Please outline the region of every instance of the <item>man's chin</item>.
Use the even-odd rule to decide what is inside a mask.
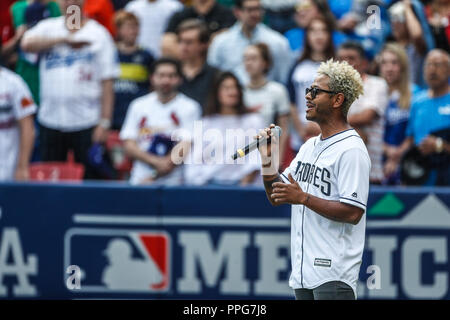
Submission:
[[[316,118],[312,115],[307,113],[306,116],[306,120],[310,121],[314,121],[315,119]]]

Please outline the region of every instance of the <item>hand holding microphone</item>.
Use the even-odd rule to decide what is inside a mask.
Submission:
[[[279,137],[281,136],[282,131],[280,127],[272,124],[267,128],[260,131],[259,135],[254,137],[256,139],[253,142],[241,149],[238,149],[235,154],[231,155],[233,160],[243,157],[254,150],[259,149],[261,156],[263,166],[270,165],[271,158],[272,154],[272,150],[278,146]]]

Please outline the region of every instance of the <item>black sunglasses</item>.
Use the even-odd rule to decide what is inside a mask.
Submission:
[[[315,87],[305,88],[305,96],[309,93],[311,93],[311,98],[314,99],[318,93],[323,92],[331,94],[336,94],[336,92],[326,90]]]

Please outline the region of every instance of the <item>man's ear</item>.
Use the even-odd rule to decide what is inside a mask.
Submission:
[[[333,106],[335,108],[341,107],[343,104],[345,100],[345,96],[341,93],[337,93],[334,97],[334,101]]]
[[[233,7],[233,9],[232,10],[235,17],[239,22],[240,20],[240,16],[241,10],[237,7]]]

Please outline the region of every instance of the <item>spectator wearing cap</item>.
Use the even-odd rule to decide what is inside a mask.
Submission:
[[[421,91],[415,95],[411,106],[410,117],[406,133],[407,138],[401,146],[402,153],[406,153],[411,147],[416,146],[419,150],[421,155],[428,158],[430,173],[424,185],[450,185],[450,174],[449,170],[450,160],[449,156],[450,152],[450,87],[449,83],[450,69],[450,54],[441,49],[433,49],[426,57],[424,65],[424,76],[429,89]]]
[[[181,62],[183,82],[178,90],[198,102],[202,107],[204,111],[207,101],[208,95],[211,90],[219,70],[209,65],[206,61],[206,57],[210,38],[210,33],[203,21],[196,19],[188,19],[181,23],[177,29],[179,56]]]
[[[273,67],[268,75],[268,79],[284,83],[286,82],[292,60],[291,53],[288,42],[281,34],[273,30],[261,23],[263,16],[263,9],[260,0],[237,0],[235,6],[234,11],[238,21],[231,28],[215,37],[209,49],[208,56],[208,61],[211,65],[221,69],[233,72],[245,86],[248,81],[248,76],[244,70],[243,61],[243,54],[248,45],[260,42],[267,44],[269,46],[273,60]]]
[[[40,54],[40,93],[41,103],[38,114],[38,120],[40,127],[41,161],[65,161],[69,150],[73,149],[75,160],[86,165],[85,178],[96,178],[91,170],[87,157],[87,151],[93,143],[100,143],[105,142],[111,123],[114,101],[113,83],[115,78],[119,75],[119,67],[117,63],[117,52],[112,39],[107,30],[97,22],[82,15],[79,20],[73,18],[69,6],[78,6],[81,13],[84,0],[63,0],[62,7],[65,16],[43,20],[24,34],[20,47],[25,51]]]
[[[162,46],[162,52],[164,56],[172,56],[176,57],[178,52],[177,47],[177,29],[182,22],[189,19],[197,19],[204,22],[212,37],[232,26],[235,23],[236,19],[233,14],[232,10],[222,5],[215,0],[193,0],[191,6],[183,8],[184,9],[173,14],[169,21],[163,37]]]
[[[162,38],[170,19],[174,13],[183,9],[183,5],[179,1],[173,0],[132,0],[125,6],[125,10],[134,14],[138,17],[140,24],[140,32],[138,38],[138,42],[140,46],[150,51],[155,58],[159,58],[161,55],[161,50]]]
[[[154,59],[150,52],[143,48],[139,47],[136,41],[139,31],[139,19],[132,13],[121,10],[115,14],[115,24],[117,31],[117,45],[120,67],[120,75],[114,82],[115,101],[112,124],[112,130],[120,130],[124,120],[130,103],[135,99],[148,93],[149,89],[149,71]]]
[[[125,151],[130,158],[134,160],[129,183],[136,185],[145,184],[180,185],[183,181],[183,161],[189,152],[191,141],[189,134],[193,132],[194,121],[199,120],[201,116],[201,108],[198,103],[178,91],[178,87],[181,83],[181,67],[178,61],[171,58],[161,58],[152,65],[150,80],[154,91],[133,101],[130,106],[123,126],[119,136],[124,142]]]
[[[367,147],[372,166],[370,174],[370,182],[373,184],[381,184],[384,179],[383,168],[383,151],[384,119],[385,113],[388,103],[389,91],[385,80],[379,77],[366,74],[368,62],[363,48],[358,42],[346,42],[337,50],[337,59],[346,61],[356,69],[360,74],[362,78],[364,86],[364,94],[359,97],[351,106],[348,113],[348,123],[356,129],[365,142]]]
[[[59,5],[54,1],[35,0],[31,1],[22,0],[16,2],[11,6],[11,10],[17,42],[19,44],[24,32],[37,24],[41,20],[51,17],[57,17],[61,15]],[[24,79],[31,91],[34,100],[38,105],[40,104],[39,93],[39,73],[38,54],[28,53],[23,52],[19,47],[18,49],[18,59],[16,64],[15,71],[18,74]]]
[[[411,82],[409,77],[410,69],[407,55],[403,47],[395,43],[387,43],[381,51],[379,58],[379,63],[380,75],[387,82],[389,89],[389,101],[385,115],[384,144],[384,162],[383,169],[385,177],[384,183],[390,185],[395,185],[400,184],[400,175],[399,166],[401,158],[401,145],[406,138],[406,130],[408,122],[412,97],[416,92],[420,91],[419,87]]]

